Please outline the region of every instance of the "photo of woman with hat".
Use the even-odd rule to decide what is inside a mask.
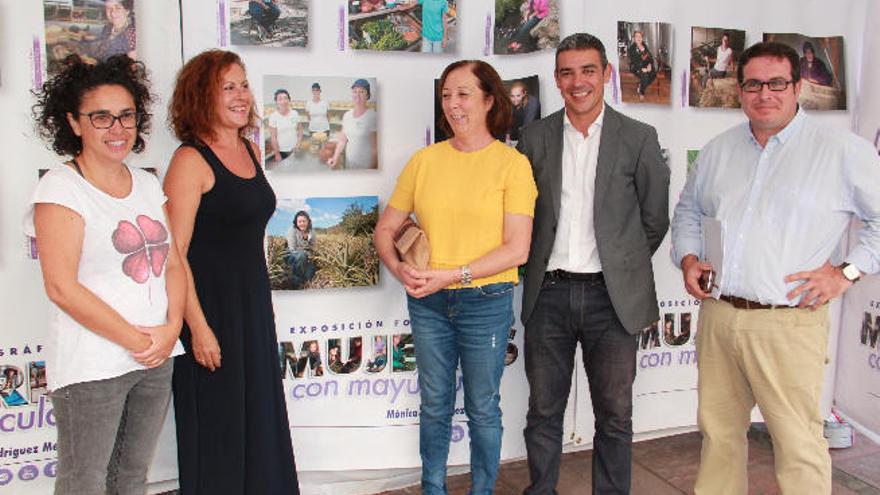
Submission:
[[[374,169],[378,167],[377,119],[375,110],[368,108],[367,104],[371,97],[371,85],[366,79],[357,79],[351,86],[354,107],[343,115],[343,125],[342,130],[336,137],[337,144],[333,155],[327,162],[330,168],[334,169],[338,167],[340,155],[345,151],[345,169]]]

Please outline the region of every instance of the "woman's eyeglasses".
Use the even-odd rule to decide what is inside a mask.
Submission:
[[[140,119],[140,115],[135,111],[125,111],[118,115],[113,115],[112,113],[104,111],[98,111],[85,114],[94,128],[99,129],[110,129],[115,123],[118,120],[123,128],[131,129],[136,127]]]

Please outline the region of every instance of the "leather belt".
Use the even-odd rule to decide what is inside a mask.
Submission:
[[[546,272],[547,276],[561,279],[588,282],[603,282],[604,278],[602,272],[588,273],[582,273],[570,272],[558,269]]]
[[[784,305],[765,304],[736,296],[728,295],[721,295],[720,300],[728,302],[737,309],[754,310],[777,309],[789,309],[793,308],[792,306]]]

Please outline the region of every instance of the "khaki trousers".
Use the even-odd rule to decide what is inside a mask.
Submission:
[[[783,495],[825,495],[831,493],[831,464],[819,409],[828,335],[827,305],[815,311],[793,308],[789,309],[745,310],[735,308],[727,302],[707,298],[701,306],[696,344],[698,359],[698,422],[702,435],[701,462],[695,488],[696,495],[747,495],[748,430],[750,423],[750,411],[757,404],[764,418],[773,442],[776,478]]]

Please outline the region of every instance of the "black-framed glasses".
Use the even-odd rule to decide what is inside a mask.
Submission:
[[[768,81],[762,81],[754,79],[750,79],[743,82],[740,86],[744,92],[754,93],[758,93],[762,91],[764,86],[766,85],[770,91],[778,92],[785,91],[792,82],[794,81],[779,78],[775,79],[772,79]]]
[[[118,119],[123,128],[131,129],[136,127],[140,119],[140,115],[135,111],[125,111],[118,115],[114,115],[106,111],[96,111],[81,115],[87,116],[94,129],[108,129],[112,127]]]

